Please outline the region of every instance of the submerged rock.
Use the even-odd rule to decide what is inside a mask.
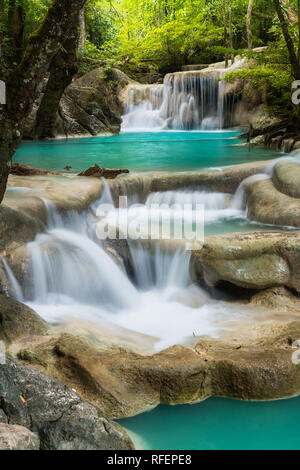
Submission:
[[[262,173],[266,170],[270,162],[263,161],[259,162],[254,162],[222,168],[218,170],[206,170],[190,172],[181,172],[145,174],[131,175],[129,176],[123,175],[110,183],[111,192],[117,204],[119,195],[124,195],[129,196],[134,195],[138,195],[143,202],[151,192],[175,190],[183,188],[208,190],[234,194],[243,180],[250,176]]]
[[[284,161],[276,164],[273,170],[273,174],[272,179],[273,183],[277,190],[291,197],[296,198],[300,198],[300,162]]]
[[[32,432],[22,426],[5,424],[0,424],[0,450],[39,450],[40,444],[39,438]]]
[[[122,174],[126,174],[129,173],[129,169],[121,169],[101,168],[98,164],[94,164],[86,170],[80,173],[79,174],[78,176],[96,177],[100,178],[103,177],[107,179],[115,179],[118,175]]]
[[[37,432],[40,439],[40,447],[44,450],[126,450],[133,449],[133,444],[121,426],[106,419],[100,409],[81,399],[76,392],[57,382],[48,376],[38,371],[22,365],[8,357],[6,363],[0,366],[0,400],[1,406],[9,420],[9,424],[19,424]]]
[[[9,343],[22,336],[35,335],[44,335],[47,331],[47,325],[33,310],[20,302],[0,294],[0,340]]]

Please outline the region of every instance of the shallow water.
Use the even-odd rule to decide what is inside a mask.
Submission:
[[[219,167],[259,160],[266,160],[278,157],[278,152],[257,148],[253,148],[249,153],[248,146],[233,145],[242,141],[235,139],[240,133],[236,131],[186,132],[169,131],[165,132],[129,132],[114,136],[108,136],[40,142],[23,142],[12,161],[52,171],[61,169],[70,164],[75,172],[80,172],[97,162],[102,167],[121,168],[126,168],[132,171],[145,170],[187,171],[210,167]]]
[[[300,418],[300,396],[294,399],[266,402],[249,402],[220,398],[211,398],[201,403],[195,405],[169,406],[160,406],[152,411],[131,418],[120,420],[120,424],[126,428],[138,449],[165,450],[265,450],[300,450],[300,438],[298,430],[298,425]]]

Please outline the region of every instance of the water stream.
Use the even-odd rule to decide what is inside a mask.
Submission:
[[[215,337],[230,323],[252,313],[245,308],[235,308],[225,302],[213,300],[206,291],[191,282],[189,274],[189,260],[190,252],[178,248],[175,254],[158,246],[152,251],[140,242],[132,240],[128,243],[133,265],[133,281],[125,270],[105,249],[101,240],[97,240],[97,224],[113,220],[113,215],[123,210],[114,207],[102,220],[95,215],[100,205],[113,201],[106,184],[101,200],[93,204],[88,211],[81,215],[71,212],[64,216],[60,216],[51,202],[44,200],[48,215],[48,226],[46,232],[37,235],[34,241],[28,244],[31,261],[32,278],[29,286],[25,284],[22,292],[14,280],[16,297],[21,298],[50,323],[62,322],[68,318],[74,318],[100,325],[113,325],[151,337],[156,351],[176,343],[184,343],[193,341],[195,336],[208,335]],[[192,192],[178,192],[156,193],[150,194],[142,212],[135,215],[139,223],[143,222],[153,201],[204,203],[208,206],[207,215],[209,221],[243,215],[243,211],[230,208],[230,200],[227,195],[198,191]]]

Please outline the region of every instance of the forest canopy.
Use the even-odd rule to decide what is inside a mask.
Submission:
[[[249,25],[251,32],[251,47],[265,46],[269,44],[279,46],[283,53],[287,50],[280,41],[283,39],[274,1],[266,0],[115,0],[88,0],[85,7],[84,22],[80,26],[85,28],[84,35],[84,56],[92,61],[97,60],[116,65],[134,73],[139,70],[155,70],[163,73],[178,69],[182,64],[207,63],[223,59],[226,52],[236,54],[243,49],[248,49],[249,43],[247,20],[249,16],[249,4],[252,3],[251,14]],[[51,4],[51,0],[0,0],[1,41],[6,63],[10,65],[16,64],[32,33],[38,28]],[[287,13],[291,35],[297,43],[297,23],[290,20],[293,14]],[[285,1],[283,3],[288,12],[294,10],[296,18],[297,1]]]

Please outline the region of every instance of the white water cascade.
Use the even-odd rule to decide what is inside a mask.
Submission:
[[[189,251],[178,249],[175,253],[158,247],[153,251],[140,242],[129,241],[134,274],[132,279],[111,255],[104,248],[101,241],[96,238],[96,228],[100,218],[96,216],[98,205],[113,201],[107,184],[101,200],[91,205],[90,209],[82,214],[70,212],[61,217],[51,202],[44,200],[48,213],[48,228],[46,232],[37,235],[35,240],[28,244],[31,260],[32,276],[31,285],[22,286],[24,294],[23,301],[33,308],[48,322],[59,323],[76,319],[103,327],[114,325],[125,332],[131,331],[138,335],[146,335],[155,350],[159,350],[176,343],[184,343],[194,341],[194,336],[208,335],[215,337],[226,327],[228,323],[247,315],[247,309],[236,308],[223,302],[212,299],[206,291],[192,283],[189,274]],[[209,211],[222,211],[230,210],[228,195],[200,192],[175,191],[171,192],[150,194],[145,207],[145,212],[152,201],[205,201]],[[16,293],[21,295],[21,291],[15,286]],[[112,208],[112,212],[124,209]],[[141,341],[145,341],[145,336],[141,336]]]
[[[237,102],[235,95],[226,85],[223,79],[225,74],[241,66],[245,62],[241,59],[228,69],[203,71],[187,72],[179,72],[166,75],[164,79],[163,85],[139,85],[133,84],[129,86],[125,95],[125,106],[123,119],[122,130],[148,129],[206,130],[213,130],[233,127],[234,123],[234,109]]]

